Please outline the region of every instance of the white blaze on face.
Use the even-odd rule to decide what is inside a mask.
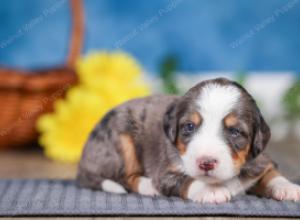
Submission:
[[[206,173],[198,168],[197,159],[204,157],[210,157],[218,160],[218,164],[216,165],[215,169],[208,172],[209,176],[221,180],[226,180],[236,175],[230,149],[226,142],[225,138],[223,136],[223,120],[232,110],[238,101],[241,94],[237,87],[229,85],[211,84],[204,85],[196,102],[202,119],[202,123],[200,127],[194,135],[188,144],[186,153],[182,157],[183,163],[187,174],[194,177],[200,177]]]

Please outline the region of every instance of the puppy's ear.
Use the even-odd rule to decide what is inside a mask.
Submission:
[[[270,129],[266,122],[265,121],[259,109],[256,106],[256,113],[254,127],[254,134],[252,143],[251,154],[252,158],[254,158],[258,156],[266,147],[269,140],[271,136]]]
[[[172,103],[168,106],[168,107],[163,119],[163,127],[165,132],[167,136],[171,141],[173,143],[175,143],[177,134],[177,110],[178,102],[176,101]]]

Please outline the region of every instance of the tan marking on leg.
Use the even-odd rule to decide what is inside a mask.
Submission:
[[[272,168],[265,172],[262,176],[253,190],[257,195],[259,195],[264,196],[267,188],[268,183],[274,178],[282,175],[276,169],[272,167]]]
[[[238,119],[235,114],[231,113],[232,114],[227,115],[224,120],[225,125],[226,127],[230,127],[234,126],[238,123]]]
[[[271,167],[269,166],[266,170],[261,176],[260,179],[253,189],[250,191],[257,195],[264,196],[267,188],[268,183],[274,178],[280,176],[282,176],[281,175],[278,170],[276,170],[273,166]]]
[[[125,172],[125,181],[130,189],[135,192],[137,192],[138,191],[139,179],[142,173],[142,170],[136,154],[136,149],[132,139],[130,135],[126,134],[121,134],[120,137],[120,141],[123,159],[124,160]]]
[[[134,175],[127,177],[127,183],[130,187],[130,189],[134,192],[138,192],[138,188],[140,180],[140,174],[136,175]]]
[[[260,184],[265,187],[266,186],[267,186],[270,181],[274,178],[278,176],[282,176],[281,175],[278,170],[277,170],[274,168],[271,169],[267,172],[265,174],[261,179],[259,183]]]
[[[186,179],[180,187],[179,190],[179,196],[184,199],[188,199],[187,196],[189,187],[194,180],[195,179],[191,177],[187,177]],[[170,164],[167,168],[166,170],[169,172],[175,174],[173,175],[179,174],[177,175],[182,175],[182,171],[179,166],[178,166],[175,164]]]
[[[184,199],[188,199],[188,191],[191,184],[191,183],[195,180],[191,178],[189,179],[185,182],[183,184],[181,187],[180,192],[180,197]]]

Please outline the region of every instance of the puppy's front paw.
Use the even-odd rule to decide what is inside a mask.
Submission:
[[[159,194],[159,193],[154,186],[153,187],[152,180],[150,178],[144,177],[140,177],[139,185],[138,188],[138,192],[143,195],[148,196],[158,196]]]
[[[203,203],[214,203],[218,204],[219,203],[223,203],[229,201],[231,198],[230,192],[226,187],[218,186],[208,186],[210,187],[206,187],[203,191],[198,193],[196,196],[195,201]]]
[[[267,187],[266,196],[277,200],[285,200],[296,201],[300,201],[300,186],[293,183],[292,183],[283,177],[279,176],[280,177],[276,177],[270,181]]]
[[[200,187],[199,186],[199,190],[197,190],[191,194],[189,196],[192,201],[203,203],[213,203],[217,204],[227,202],[231,199],[231,194],[228,188],[224,186],[215,186],[208,185]]]

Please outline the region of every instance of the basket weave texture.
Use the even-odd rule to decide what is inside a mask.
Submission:
[[[57,99],[62,98],[69,87],[77,82],[77,79],[74,68],[76,60],[80,55],[83,39],[83,12],[80,0],[70,0],[73,20],[72,31],[70,42],[69,54],[65,65],[48,69],[40,70],[23,70],[1,67],[0,70],[0,149],[25,146],[35,143],[38,137],[38,133],[36,129],[36,122],[41,114],[52,111],[54,103]]]

